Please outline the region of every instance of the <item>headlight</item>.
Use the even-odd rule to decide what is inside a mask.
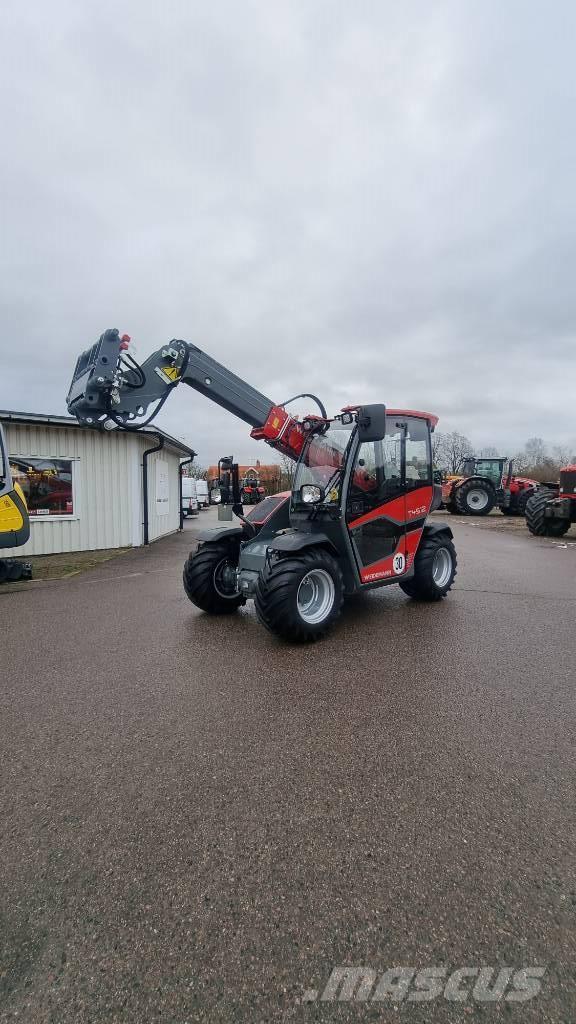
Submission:
[[[321,502],[323,495],[322,487],[308,484],[301,487],[300,493],[301,501],[305,503],[313,504]]]

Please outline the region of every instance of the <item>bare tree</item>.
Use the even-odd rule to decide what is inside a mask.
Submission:
[[[458,472],[464,459],[471,456],[473,452],[473,445],[466,436],[456,431],[449,433],[441,433],[432,435],[437,447],[433,451],[434,463],[439,468],[453,474]]]
[[[542,482],[557,480],[562,467],[573,462],[575,457],[568,446],[556,445],[550,450],[542,438],[534,437],[528,440],[521,451],[514,458],[515,472]]]
[[[563,445],[555,445],[552,451],[553,458],[560,468],[569,465],[576,463],[576,456],[570,447]]]
[[[444,434],[436,431],[431,435],[433,465],[439,468],[443,468],[443,452]]]
[[[524,450],[526,454],[526,458],[530,467],[535,468],[544,464],[547,457],[547,448],[542,438],[538,437],[532,437],[526,442]]]
[[[282,454],[280,456],[280,490],[291,490],[295,471],[295,461],[286,455]]]
[[[202,480],[206,480],[208,471],[207,468],[193,462],[193,463],[184,466],[183,475],[193,479]]]

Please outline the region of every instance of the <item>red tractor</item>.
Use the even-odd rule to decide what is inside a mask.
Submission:
[[[259,503],[265,497],[265,489],[261,484],[256,469],[250,468],[242,479],[240,484],[241,494],[241,499],[244,504],[250,505]]]
[[[497,506],[505,516],[524,516],[527,501],[539,486],[535,480],[513,475],[513,461],[502,457],[482,458],[469,457],[463,461],[460,473],[448,476],[444,479],[442,486],[442,504],[451,514],[484,516],[488,514]]]
[[[287,402],[276,404],[191,343],[173,339],[140,365],[127,355],[129,339],[110,329],[78,359],[67,400],[68,408],[81,424],[98,429],[137,429],[154,418],[145,411],[156,401],[161,408],[171,390],[182,381],[252,426],[251,438],[262,440],[297,462],[291,492],[268,497],[244,514],[231,476],[233,508],[239,522],[202,532],[183,569],[184,592],[197,607],[216,616],[230,614],[252,599],[260,622],[273,634],[291,642],[313,641],[326,634],[339,616],[346,596],[397,583],[409,598],[438,603],[451,590],[456,572],[456,555],[451,527],[428,519],[430,512],[439,507],[442,495],[433,478],[431,435],[438,418],[426,412],[387,408],[381,404],[350,406],[329,418],[321,401],[309,393],[319,410],[301,420],[286,412]]]
[[[561,471],[558,485],[547,484],[540,486],[530,498],[527,504],[525,514],[527,526],[531,533],[536,536],[561,537],[569,530],[571,525],[576,522],[576,464],[565,466]]]

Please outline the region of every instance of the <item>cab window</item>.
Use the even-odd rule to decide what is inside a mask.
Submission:
[[[432,484],[432,464],[430,448],[430,437],[427,421],[415,417],[409,417],[406,421],[406,490],[410,490],[427,485]]]
[[[388,423],[389,430],[383,440],[366,442],[359,447],[351,478],[349,495],[352,505],[350,511],[356,515],[361,515],[402,493],[402,430],[392,422]]]

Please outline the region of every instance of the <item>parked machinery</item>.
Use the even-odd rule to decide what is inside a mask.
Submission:
[[[242,503],[241,499],[239,473],[239,467],[232,456],[222,457],[218,462],[218,476],[214,482],[212,493],[214,502],[223,506],[232,506],[232,512],[235,505],[240,513],[244,512],[240,507]]]
[[[445,476],[442,486],[442,503],[451,514],[485,516],[489,514],[497,506],[505,516],[524,516],[527,501],[537,488],[537,481],[513,475],[513,461],[503,457],[489,458],[481,458],[469,457],[463,461],[461,473]]]
[[[30,522],[24,494],[18,483],[14,484],[2,426],[0,423],[0,551],[24,545],[30,537]],[[31,577],[32,573],[31,565],[12,558],[8,558],[0,556],[0,583],[12,582]]]
[[[530,498],[526,506],[525,517],[528,528],[534,536],[562,537],[576,521],[576,465],[572,464],[561,469],[558,485],[547,484],[540,486]]]
[[[183,518],[198,516],[199,512],[198,497],[197,498],[196,479],[186,476],[182,476],[181,481],[182,511]]]
[[[246,473],[240,482],[241,499],[243,503],[249,505],[258,503],[265,497],[265,490],[261,483],[256,469],[250,468]]]
[[[456,553],[448,525],[427,520],[429,513],[440,505],[440,488],[434,487],[430,437],[438,418],[429,413],[387,408],[381,404],[349,406],[331,418],[318,398],[308,394],[320,411],[300,421],[262,394],[192,344],[176,340],[160,348],[140,366],[127,353],[129,339],[110,329],[78,359],[67,401],[69,410],[82,424],[96,428],[136,429],[150,422],[173,388],[183,381],[252,426],[251,435],[297,461],[291,492],[266,498],[244,515],[241,504],[237,509],[238,524],[200,532],[198,549],[187,559],[183,576],[185,592],[197,607],[214,614],[229,614],[252,598],[261,623],[275,635],[294,642],[316,640],[328,631],[340,614],[345,596],[398,582],[408,597],[439,602],[451,589],[456,571]],[[159,406],[146,420],[146,411],[155,400]]]

